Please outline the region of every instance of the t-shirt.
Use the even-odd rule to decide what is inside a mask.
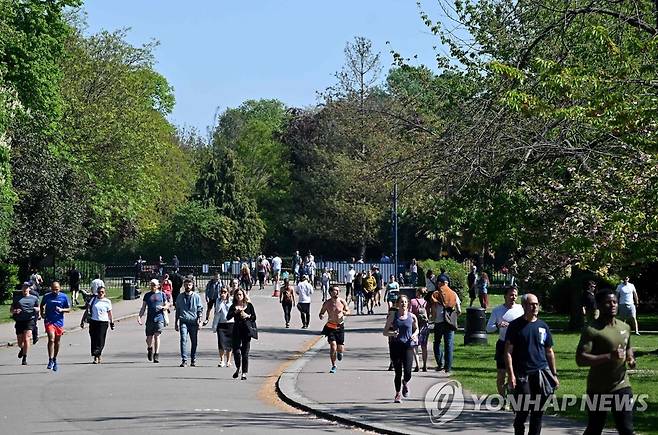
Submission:
[[[345,278],[346,282],[349,283],[353,283],[355,278],[356,272],[354,269],[351,269],[346,273]]]
[[[101,299],[95,298],[92,304],[91,309],[91,318],[92,320],[108,322],[109,318],[108,312],[112,310],[112,304],[110,299],[106,298]]]
[[[28,294],[27,296],[23,296],[13,304],[12,308],[20,308],[21,312],[14,316],[14,320],[19,321],[28,321],[32,319],[35,315],[39,305],[38,299],[35,295]]]
[[[587,312],[593,312],[596,308],[596,304],[595,297],[594,293],[589,291],[585,290],[582,295],[581,298],[581,306],[585,307]]]
[[[634,305],[633,292],[636,290],[634,285],[630,283],[626,284],[622,283],[617,286],[616,291],[618,295],[618,304],[623,305]]]
[[[41,305],[45,307],[45,316],[44,321],[48,324],[52,324],[55,326],[64,327],[64,313],[55,311],[57,307],[64,309],[70,308],[69,302],[67,296],[61,292],[56,294],[52,292],[48,293],[42,298]]]
[[[280,271],[281,269],[282,264],[282,260],[281,258],[277,256],[272,259],[272,267],[274,271]]]
[[[70,285],[79,285],[81,277],[81,273],[76,269],[73,269],[69,271],[69,281]]]
[[[296,292],[299,296],[298,301],[300,303],[311,303],[311,296],[313,292],[313,286],[307,281],[302,281],[297,285]]]
[[[596,355],[608,354],[617,350],[621,346],[624,350],[629,346],[631,333],[630,326],[621,320],[615,319],[612,325],[608,325],[599,320],[594,321],[583,329],[580,339],[577,352],[582,351]],[[590,367],[587,382],[587,393],[609,393],[624,388],[630,387],[629,379],[626,370],[625,359],[611,360],[599,365]]]
[[[490,333],[495,332],[497,328],[495,324],[504,321],[509,323],[524,315],[524,310],[520,304],[513,304],[512,308],[507,308],[503,303],[493,309],[486,327],[487,332]],[[498,327],[499,335],[499,340],[505,341],[506,335],[507,327]]]
[[[383,279],[382,274],[378,272],[375,272],[371,275],[375,278],[376,285],[376,289],[381,289],[383,286]]]
[[[552,336],[548,325],[542,320],[538,319],[531,323],[522,316],[509,324],[506,333],[506,341],[510,342],[513,346],[512,357],[514,373],[517,377],[521,376],[525,376],[529,373],[535,373],[548,367],[548,362],[546,358],[545,351],[553,346]]]
[[[164,305],[166,300],[166,297],[164,293],[160,292],[149,291],[144,295],[143,300],[147,305],[147,322],[164,322],[163,314],[161,309],[157,309],[156,307]]]

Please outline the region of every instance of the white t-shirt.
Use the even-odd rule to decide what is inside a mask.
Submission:
[[[91,308],[92,320],[101,321],[109,321],[108,312],[112,310],[112,305],[111,300],[107,298],[101,299],[95,299]]]
[[[104,281],[99,278],[91,281],[90,286],[90,290],[93,295],[97,295],[98,293],[98,289],[101,287],[105,287]]]
[[[353,284],[356,273],[357,272],[353,269],[351,269],[346,273],[345,278],[346,282],[351,283]]]
[[[503,321],[510,323],[514,320],[524,315],[524,310],[520,304],[514,304],[513,307],[508,309],[503,303],[493,309],[486,327],[487,332],[491,333],[496,331],[496,323]],[[499,330],[499,340],[505,341],[507,327],[501,327]]]
[[[618,295],[618,304],[630,305],[634,305],[633,292],[636,291],[634,284],[630,283],[626,284],[622,283],[617,286],[616,291]]]
[[[272,261],[272,269],[275,271],[280,271],[281,269],[282,264],[282,260],[281,258],[277,256],[278,257],[274,257]]]
[[[307,281],[300,281],[296,288],[296,292],[299,296],[298,301],[300,303],[311,303],[311,296],[313,293],[313,286]]]

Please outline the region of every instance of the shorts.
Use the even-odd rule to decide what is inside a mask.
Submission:
[[[496,345],[495,354],[494,358],[496,362],[496,368],[499,370],[506,370],[505,359],[505,341],[501,340],[497,340]]]
[[[64,334],[64,330],[62,326],[58,326],[51,323],[44,323],[46,333],[49,334],[53,333],[55,336],[60,337]]]
[[[370,292],[366,291],[364,293],[365,301],[368,301],[373,298],[374,294],[374,292]]]
[[[147,321],[145,325],[145,332],[147,337],[155,335],[157,333],[162,333],[165,327],[163,322],[157,322]]]
[[[618,307],[618,315],[617,313],[618,318],[622,319],[622,320],[634,318],[636,317],[636,308],[634,304],[619,304]]]
[[[476,297],[476,290],[474,286],[472,287],[470,287],[468,291],[469,297],[471,299],[475,299]]]
[[[29,338],[32,334],[32,329],[33,331],[35,324],[35,320],[33,319],[29,319],[31,320],[21,321],[16,321],[15,323],[15,327],[16,335],[20,335],[24,333],[28,333]]]
[[[389,293],[387,297],[387,302],[396,303],[399,297],[399,294],[395,293],[393,294]]]
[[[428,342],[428,338],[430,333],[430,329],[428,325],[426,325],[421,328],[420,329],[419,333],[418,344],[423,347],[427,346]]]
[[[77,284],[70,283],[70,290],[71,292],[75,291],[79,291],[80,287],[79,283]]]
[[[342,324],[336,329],[328,327],[328,325],[325,325],[321,333],[326,336],[329,343],[334,342],[339,345],[344,345],[344,325]]]

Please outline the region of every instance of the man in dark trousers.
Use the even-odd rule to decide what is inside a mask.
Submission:
[[[514,428],[516,435],[523,435],[525,430],[525,423],[530,413],[530,422],[528,435],[539,435],[541,431],[543,412],[542,408],[548,398],[559,385],[556,368],[552,336],[546,323],[538,318],[539,308],[538,298],[533,294],[528,293],[522,296],[522,304],[524,315],[509,323],[506,334],[505,359],[509,387],[513,390],[517,402],[512,404],[515,411]]]
[[[616,319],[618,303],[616,295],[612,289],[600,290],[595,296],[599,316],[583,329],[576,353],[577,365],[590,367],[587,380],[587,392],[594,409],[588,409],[588,423],[584,435],[600,435],[605,425],[608,410],[612,412],[618,433],[624,435],[634,434],[633,421],[633,395],[626,367],[634,369],[636,364],[631,343],[631,327],[623,321]],[[609,398],[614,397],[613,401],[605,398]]]

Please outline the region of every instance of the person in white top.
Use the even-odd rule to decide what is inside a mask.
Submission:
[[[227,320],[227,315],[232,303],[230,296],[229,289],[224,286],[221,287],[214,306],[214,316],[212,328],[217,334],[217,338],[219,358],[218,367],[231,367],[232,345],[232,338],[234,323],[234,319]]]
[[[314,290],[312,285],[308,281],[308,275],[303,275],[300,280],[297,286],[295,291],[298,296],[298,302],[297,306],[300,312],[301,316],[302,325],[302,329],[308,328],[310,321],[310,312],[311,296]]]
[[[346,287],[346,295],[345,299],[349,305],[350,300],[354,300],[353,296],[353,285],[356,273],[354,266],[350,265],[348,270],[344,276],[344,279]],[[352,294],[352,299],[350,298]]]
[[[515,302],[518,296],[517,288],[513,286],[508,288],[504,297],[505,302],[493,309],[487,324],[486,329],[488,333],[499,332],[499,338],[496,344],[495,354],[495,358],[497,369],[497,386],[498,392],[501,396],[505,396],[504,386],[506,373],[505,360],[505,338],[508,325],[514,320],[524,315],[523,307]]]
[[[98,289],[101,287],[105,287],[105,282],[101,279],[99,274],[95,274],[94,278],[95,279],[91,281],[90,286],[90,290],[92,294],[92,295],[96,296],[98,293]]]
[[[636,307],[639,303],[638,295],[635,286],[630,281],[627,275],[622,282],[618,285],[616,290],[616,294],[618,301],[618,313],[617,317],[627,322],[630,320],[631,325],[635,330],[635,335],[640,335],[638,322],[637,320]]]
[[[114,324],[112,314],[112,304],[110,299],[106,297],[106,290],[104,286],[97,288],[97,293],[88,303],[83,314],[82,318],[79,326],[84,327],[85,318],[89,323],[89,330],[91,349],[91,354],[93,357],[93,364],[101,364],[101,357],[105,344],[108,326],[113,330]]]
[[[282,259],[276,253],[272,260],[272,277],[274,281],[275,287],[275,289],[279,289],[279,284],[281,272],[282,263]]]

